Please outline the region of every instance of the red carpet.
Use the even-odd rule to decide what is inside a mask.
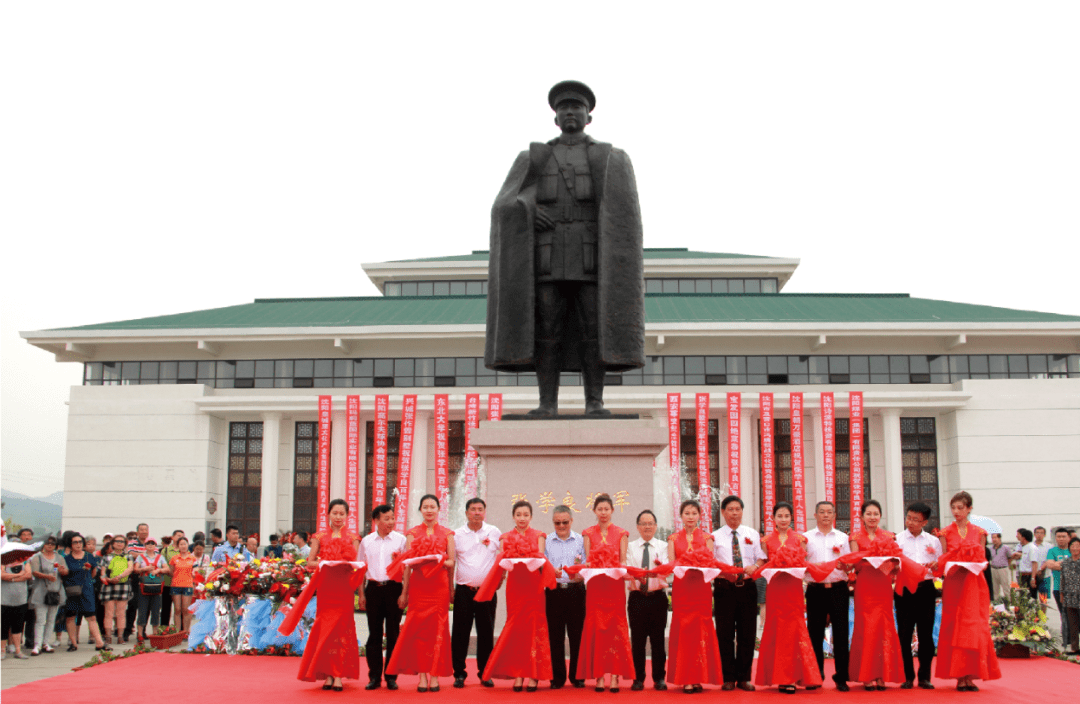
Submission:
[[[242,702],[267,698],[295,703],[330,704],[363,698],[391,702],[503,702],[511,698],[532,704],[566,702],[570,696],[575,700],[612,701],[610,694],[599,695],[590,688],[550,690],[543,682],[538,692],[513,694],[509,681],[497,681],[494,689],[483,688],[472,678],[463,690],[452,689],[452,677],[441,680],[441,693],[416,693],[416,677],[401,676],[399,692],[391,693],[384,688],[370,693],[363,689],[364,682],[346,681],[344,692],[323,691],[318,685],[295,680],[299,658],[154,653],[143,655],[6,689],[3,693],[4,704],[52,702],[66,704],[141,704],[157,698],[174,704],[189,702]],[[795,695],[799,700],[840,701],[849,704],[941,703],[957,701],[957,696],[984,704],[1014,704],[1019,701],[1057,701],[1080,681],[1080,668],[1075,664],[1044,658],[1000,661],[1004,679],[979,684],[980,693],[959,695],[950,683],[935,681],[936,691],[900,690],[893,684],[886,693],[868,693],[854,683],[849,694],[837,693],[828,679],[824,689]],[[627,681],[618,696],[639,701],[668,701],[686,696],[679,690],[631,692]],[[756,693],[723,692],[723,701],[729,704],[781,699],[776,689],[759,689]],[[160,690],[173,682],[180,688],[172,693]],[[719,688],[706,686],[706,695]],[[469,672],[475,671],[475,663],[470,661]],[[826,663],[826,675],[830,675],[830,663]]]

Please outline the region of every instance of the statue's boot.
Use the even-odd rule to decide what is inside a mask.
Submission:
[[[600,357],[600,351],[598,342],[594,340],[585,340],[581,346],[582,373],[586,400],[585,414],[591,416],[611,416],[611,411],[604,408],[603,398],[604,380],[605,372]]]
[[[544,340],[536,342],[536,368],[540,397],[540,405],[535,409],[529,411],[527,415],[537,417],[554,417],[558,415],[558,396],[560,377],[560,361],[558,357],[558,342]]]

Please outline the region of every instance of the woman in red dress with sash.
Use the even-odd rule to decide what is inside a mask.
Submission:
[[[607,675],[611,675],[610,687],[612,692],[619,692],[619,676],[633,679],[634,673],[627,616],[626,591],[624,582],[604,576],[589,578],[586,588],[586,615],[579,652],[577,679],[596,678],[596,691],[603,691],[607,685]],[[593,511],[598,523],[582,531],[586,561],[590,568],[615,565],[625,565],[629,532],[612,524],[613,503],[609,495],[601,494],[594,498]]]
[[[675,578],[672,585],[672,616],[669,639],[668,679],[673,684],[682,686],[685,693],[702,692],[702,683],[719,684],[723,682],[718,642],[712,619],[712,593],[710,582],[705,581],[700,570],[691,570],[682,578]],[[668,555],[678,564],[680,559],[696,552],[713,557],[713,537],[699,528],[701,509],[697,501],[689,500],[683,502],[679,509],[684,528],[668,538]]]
[[[341,691],[343,678],[360,679],[359,654],[354,617],[354,595],[363,578],[363,571],[355,571],[350,564],[320,566],[317,576],[317,615],[309,635],[300,665],[298,679],[305,681],[325,680],[323,688]],[[351,562],[356,560],[359,538],[344,527],[350,506],[343,499],[334,499],[329,506],[329,530],[312,536],[309,558],[310,563],[333,561]],[[294,607],[297,621],[304,609],[298,602]]]
[[[513,690],[519,692],[523,690],[524,679],[528,679],[527,691],[536,691],[540,679],[551,680],[553,676],[546,616],[545,587],[544,572],[548,574],[553,585],[555,574],[551,567],[530,571],[525,565],[519,564],[512,568],[506,578],[506,622],[486,665],[482,680],[514,679]],[[544,556],[546,535],[542,532],[531,528],[532,506],[528,501],[517,501],[511,509],[516,528],[500,536],[501,552],[492,571],[492,580],[496,579],[495,575],[503,572],[498,563],[501,557]],[[478,592],[476,599],[481,600],[482,594]]]
[[[393,580],[402,574],[403,590],[399,600],[399,607],[408,611],[392,656],[386,667],[386,674],[395,676],[402,673],[419,675],[418,692],[439,691],[438,677],[453,675],[450,646],[449,607],[453,594],[449,573],[454,564],[454,550],[453,531],[438,524],[439,499],[429,494],[421,498],[420,507],[423,523],[406,532],[406,551],[388,567],[388,573]],[[424,561],[411,566],[403,564],[406,559],[434,555],[446,556],[443,561]]]
[[[757,662],[755,684],[765,686],[776,684],[782,693],[794,693],[798,684],[813,690],[820,687],[822,682],[806,622],[802,580],[788,573],[777,573],[769,580],[766,595],[766,615]],[[775,531],[763,539],[763,547],[770,560],[776,560],[781,549],[798,551],[805,560],[807,539],[792,529],[793,508],[789,502],[778,502],[773,509]]]
[[[990,611],[989,590],[984,577],[958,565],[944,576],[941,621],[938,642],[936,672],[938,678],[956,678],[958,691],[973,692],[978,690],[973,679],[991,680],[1001,677],[987,616]],[[955,521],[942,532],[944,554],[939,560],[937,573],[943,571],[949,562],[970,562],[985,563],[986,531],[967,520],[973,505],[972,496],[964,490],[951,497],[950,507]]]
[[[855,567],[857,578],[855,586],[854,627],[850,648],[850,673],[853,680],[863,682],[867,691],[885,691],[884,681],[900,683],[905,681],[901,650],[893,613],[893,574],[897,566],[890,560],[892,567],[888,575],[864,560],[860,560]],[[862,529],[852,536],[850,544],[852,552],[875,552],[874,543],[895,543],[895,535],[879,527],[882,514],[880,503],[872,499],[865,502],[861,508]]]

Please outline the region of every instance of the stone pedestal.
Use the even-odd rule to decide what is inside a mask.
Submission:
[[[502,526],[513,525],[510,516],[512,504],[522,497],[534,506],[533,527],[548,532],[552,531],[551,511],[564,502],[575,511],[574,530],[579,531],[595,522],[591,512],[591,498],[598,493],[610,494],[615,504],[613,521],[636,537],[635,518],[642,509],[655,507],[653,461],[667,446],[667,430],[660,420],[554,420],[537,421],[484,421],[471,434],[471,443],[482,459],[486,479],[487,521]]]

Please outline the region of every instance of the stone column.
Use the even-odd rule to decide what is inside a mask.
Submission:
[[[338,498],[344,498],[346,487],[347,455],[347,415],[342,402],[342,409],[332,411],[331,462],[329,493],[329,501]]]
[[[891,532],[897,533],[904,529],[904,514],[903,473],[900,428],[900,409],[887,408],[882,410],[885,483],[885,494],[883,503],[885,510],[883,521]]]
[[[260,544],[269,544],[268,536],[277,531],[278,494],[278,485],[281,427],[282,413],[267,412],[262,414],[263,428],[263,437],[260,509]]]

